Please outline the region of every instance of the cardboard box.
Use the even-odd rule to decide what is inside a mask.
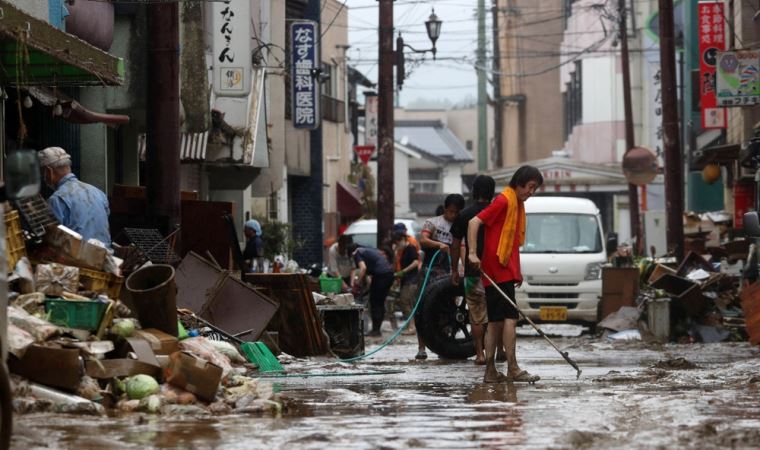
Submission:
[[[55,247],[65,254],[75,258],[80,252],[83,242],[80,234],[62,225],[56,227],[48,230],[45,235],[45,241],[50,245]]]
[[[172,385],[183,389],[194,394],[199,398],[209,402],[213,401],[221,381],[223,371],[222,368],[216,365],[185,352],[176,352],[170,355],[168,367],[164,371],[165,378],[168,383]]]
[[[179,343],[178,338],[153,328],[149,328],[135,331],[134,336],[149,342],[151,348],[156,355],[169,355],[179,350]]]
[[[59,388],[74,392],[78,386],[84,373],[83,363],[80,359],[80,349],[64,348],[58,345],[43,346],[35,344],[28,348],[23,358],[19,359],[14,357],[9,357],[9,368],[11,372],[43,385]]]
[[[108,250],[98,241],[94,239],[90,239],[82,244],[77,255],[77,260],[86,265],[92,267],[102,270],[107,258]]]

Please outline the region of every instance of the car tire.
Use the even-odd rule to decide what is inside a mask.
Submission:
[[[422,302],[415,317],[415,324],[428,349],[445,359],[466,359],[475,355],[474,343],[469,328],[469,319],[464,298],[464,289],[462,284],[455,286],[451,283],[450,276],[444,275],[430,281],[424,293]]]

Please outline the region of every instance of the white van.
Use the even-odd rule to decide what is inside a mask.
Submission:
[[[518,306],[531,319],[545,321],[574,321],[597,322],[597,306],[602,292],[601,269],[607,258],[600,214],[595,204],[587,199],[567,197],[532,197],[525,202],[527,220],[525,244],[521,248],[521,268],[524,281],[516,293]]]

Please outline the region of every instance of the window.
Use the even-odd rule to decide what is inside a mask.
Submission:
[[[521,249],[521,253],[597,253],[602,251],[601,235],[596,216],[585,214],[563,214],[533,213],[527,215],[526,236],[525,243]]]
[[[582,91],[582,61],[576,61],[574,64],[574,70],[571,74],[570,81],[565,84],[565,91],[563,95],[564,125],[565,124],[564,137],[566,141],[572,133],[574,127],[578,124],[582,122],[582,117],[583,111],[582,106],[583,102]]]
[[[473,141],[471,140],[467,140],[466,143],[466,149],[470,151],[474,150],[473,149]]]
[[[421,169],[423,170],[410,170],[409,177],[410,193],[416,193],[437,194],[442,193],[441,171],[437,169],[429,170]]]

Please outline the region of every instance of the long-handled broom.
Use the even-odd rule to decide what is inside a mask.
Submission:
[[[582,371],[574,361],[569,356],[567,352],[561,351],[547,335],[529,318],[520,310],[515,301],[508,296],[489,275],[481,270],[483,275],[498,291],[518,312],[534,329],[556,349],[565,360],[569,364],[576,370],[577,374],[576,379],[579,379]]]

